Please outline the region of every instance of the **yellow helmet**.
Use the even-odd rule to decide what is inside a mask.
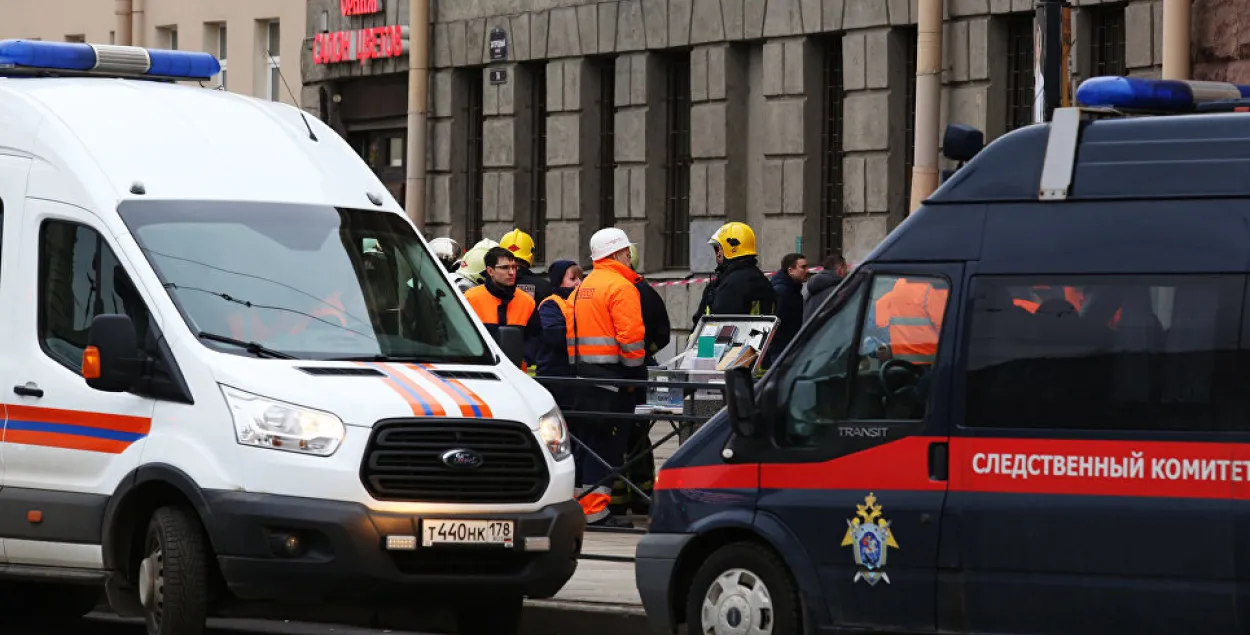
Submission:
[[[740,257],[757,255],[755,234],[747,224],[740,222],[731,222],[724,225],[714,234],[709,243],[719,244],[726,260]]]
[[[499,245],[513,253],[516,259],[525,261],[526,263],[533,264],[533,252],[535,244],[531,236],[519,229],[515,229],[503,236]]]
[[[637,271],[639,266],[639,256],[636,243],[630,243],[629,250],[630,263],[633,270]]]

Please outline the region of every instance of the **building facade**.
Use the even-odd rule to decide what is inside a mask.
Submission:
[[[222,62],[223,73],[214,80],[213,86],[244,94],[298,105],[302,87],[299,63],[302,41],[307,30],[305,24],[306,4],[299,0],[134,0],[135,13],[131,16],[133,44],[150,47],[210,52]],[[0,39],[19,38],[104,44],[117,43],[115,3],[107,0],[40,0],[36,2],[5,2],[0,9]]]
[[[715,267],[706,239],[725,221],[750,222],[759,240],[761,267],[771,271],[789,251],[801,251],[814,261],[838,249],[853,263],[862,257],[907,215],[913,146],[917,0],[457,0],[432,3],[427,231],[469,244],[520,226],[540,242],[539,264],[558,258],[588,259],[588,238],[598,228],[617,224],[641,244],[642,270],[653,280],[677,280]],[[407,46],[387,46],[376,34],[408,23],[407,0],[309,0],[303,62],[306,104],[319,104],[319,115],[348,138],[403,201]],[[984,129],[989,140],[1032,121],[1034,71],[1033,0],[946,0],[941,126],[957,121]],[[1073,80],[1098,74],[1159,75],[1162,7],[1160,0],[1074,0]],[[688,329],[704,285],[694,282],[662,286],[675,329]]]

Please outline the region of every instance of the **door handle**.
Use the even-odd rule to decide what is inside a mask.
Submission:
[[[929,478],[934,481],[948,481],[949,463],[948,442],[934,442],[929,445],[928,460]]]
[[[28,382],[27,384],[14,386],[13,389],[14,393],[21,396],[40,398],[44,395],[44,391],[32,382]]]

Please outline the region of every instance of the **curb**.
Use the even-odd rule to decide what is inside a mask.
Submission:
[[[521,628],[518,635],[585,635],[590,632],[599,635],[640,635],[649,633],[645,613],[642,606],[549,600],[528,600],[525,605]],[[457,633],[448,620],[410,614],[381,613],[369,610],[331,615],[305,617],[319,624],[330,624],[368,628],[451,634]],[[120,620],[106,604],[101,604],[91,616],[111,621]],[[234,622],[241,621],[236,618],[222,618]]]
[[[597,635],[641,635],[649,633],[645,613],[642,606],[542,600],[526,602],[520,635],[584,635],[591,632]]]

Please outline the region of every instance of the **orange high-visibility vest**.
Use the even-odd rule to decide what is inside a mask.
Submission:
[[[571,364],[583,363],[604,365],[619,364],[630,367],[642,367],[645,359],[645,334],[639,291],[634,285],[637,275],[627,267],[612,259],[606,258],[594,262],[594,269],[580,284],[570,301],[571,309],[566,315],[567,353]]]
[[[490,293],[485,285],[480,285],[467,290],[464,294],[470,305],[485,325],[500,325],[524,327],[528,324],[536,307],[534,299],[528,294],[518,290],[508,304],[503,316],[504,322],[500,323],[502,301]]]
[[[875,321],[878,327],[888,328],[893,357],[906,361],[929,364],[935,361],[939,336],[949,291],[944,289],[934,289],[929,282],[911,282],[905,279],[899,279],[892,290],[880,298],[876,303]]]

